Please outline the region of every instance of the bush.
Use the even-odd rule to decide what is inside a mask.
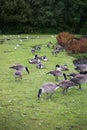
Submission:
[[[74,38],[74,35],[69,33],[70,32],[61,32],[61,34],[60,32],[56,38],[58,43],[58,44],[64,47],[67,45],[65,44],[68,44],[71,39]]]
[[[69,42],[67,46],[65,46],[65,49],[70,52],[73,53],[83,53],[87,51],[87,39],[85,38],[81,38],[77,39],[79,38],[75,38],[73,39]]]

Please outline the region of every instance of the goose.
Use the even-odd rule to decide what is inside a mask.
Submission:
[[[81,72],[77,73],[73,73],[67,74],[68,77],[72,77],[72,78],[79,74],[83,74],[86,75],[87,73],[87,72],[82,73],[84,72]]]
[[[83,74],[78,74],[75,76],[70,78],[70,82],[71,81],[79,85],[79,88],[81,91],[82,87],[81,89],[81,84],[85,83],[86,81],[87,83],[87,75]]]
[[[56,48],[60,51],[65,49],[61,46],[61,44],[60,46],[57,42],[55,48]]]
[[[42,60],[41,56],[38,56],[36,53],[34,57],[32,58],[37,60],[39,60],[37,59]]]
[[[32,48],[31,51],[33,53],[37,52],[36,51],[35,48]]]
[[[54,76],[57,81],[58,81],[58,77],[60,76],[64,76],[65,81],[66,79],[66,74],[65,73],[61,73],[63,72],[59,70],[52,70],[54,71],[50,71],[46,74],[53,75]]]
[[[20,79],[22,79],[22,72],[18,70],[14,73],[15,80]]]
[[[76,65],[87,64],[87,58],[85,58],[79,59],[81,58],[73,60],[73,64]]]
[[[38,96],[37,94],[38,99],[40,99],[42,93],[48,93],[46,94],[50,93],[50,97],[51,97],[53,93],[54,93],[57,88],[59,88],[59,86],[57,86],[57,84],[50,82],[46,82],[48,83],[44,83],[40,88],[38,92]]]
[[[38,56],[37,53],[34,57],[34,59],[38,60],[47,61],[48,61],[47,57],[45,56]]]
[[[20,64],[15,64],[17,65],[14,65],[8,68],[10,68],[16,70],[22,71],[26,70],[29,75],[29,71],[28,67],[26,67]]]
[[[69,80],[64,80],[60,82],[58,82],[60,83],[56,85],[63,89],[63,94],[66,90],[67,93],[68,88],[73,87],[71,86],[76,86],[77,84]]]
[[[57,64],[55,67],[55,70],[57,70],[61,71],[61,69],[60,65]]]
[[[77,65],[75,69],[83,73],[86,72],[87,72],[87,65],[85,64],[81,64],[83,65]]]
[[[45,68],[44,67],[44,65],[40,63],[39,62],[36,66],[36,68],[41,69]]]
[[[53,55],[57,55],[60,51],[59,49],[55,48],[52,52]]]
[[[66,71],[69,70],[66,64],[64,65],[58,65],[58,63],[55,67],[56,70]]]
[[[77,59],[73,61],[73,65],[74,64],[76,68],[75,69],[80,72],[85,73],[83,72],[87,72],[87,59]]]
[[[48,58],[46,56],[42,56],[42,61],[48,61]]]
[[[34,47],[36,50],[40,50],[42,48],[38,45]]]
[[[30,59],[28,62],[31,64],[36,64],[40,63],[40,60],[38,59]]]
[[[52,47],[52,43],[50,41],[47,45],[48,48],[51,48]]]
[[[73,77],[72,78],[79,74],[80,73],[71,73],[66,75],[69,77]]]

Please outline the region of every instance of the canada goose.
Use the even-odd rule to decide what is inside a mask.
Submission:
[[[77,59],[73,61],[73,64],[77,67],[75,69],[83,73],[86,72],[87,72],[87,59]]]
[[[66,75],[69,77],[73,77],[72,78],[79,74],[80,73],[71,73]]]
[[[37,52],[36,51],[35,48],[32,48],[31,51],[33,53]]]
[[[53,55],[57,55],[60,51],[59,49],[55,48],[52,52]]]
[[[87,64],[87,58],[79,59],[81,58],[73,60],[73,64],[76,65],[78,65]]]
[[[36,64],[40,63],[40,60],[38,59],[30,59],[28,62],[31,64]]]
[[[18,65],[14,65],[10,67],[9,68],[17,70],[22,71],[26,70],[29,75],[29,72],[28,67],[26,67],[20,64],[16,64]]]
[[[51,48],[52,47],[52,43],[50,41],[47,45],[48,48]]]
[[[37,60],[39,60],[37,59],[42,60],[41,56],[38,56],[36,53],[34,57],[32,58]]]
[[[79,71],[85,73],[83,72],[87,72],[87,65],[85,64],[81,65],[77,65],[75,69]]]
[[[69,70],[66,64],[64,65],[59,65],[57,64],[55,68],[57,70],[65,71]]]
[[[48,58],[46,56],[42,56],[42,61],[48,61]]]
[[[38,51],[42,48],[38,45],[35,46],[31,48],[34,49],[36,50],[34,51]]]
[[[55,47],[56,48],[60,51],[65,49],[60,45],[57,43]]]
[[[85,83],[86,81],[87,83],[87,75],[83,74],[79,74],[75,76],[70,78],[70,82],[71,81],[79,85],[79,89],[81,89],[81,84]]]
[[[36,59],[42,60],[42,56],[38,56],[36,53],[35,58]]]
[[[40,63],[39,62],[36,66],[36,68],[41,69],[45,68],[44,67],[44,65]]]
[[[77,73],[73,73],[67,74],[67,76],[72,78],[79,74],[83,74],[86,75],[87,73],[87,72],[81,72]]]
[[[61,69],[60,65],[57,64],[55,67],[55,70],[57,70],[61,71]]]
[[[47,61],[48,61],[47,57],[45,56],[38,56],[37,53],[34,57],[34,59],[38,60]]]
[[[60,84],[57,84],[59,87],[63,89],[63,94],[66,90],[67,93],[68,88],[73,87],[71,86],[76,86],[77,84],[69,80],[65,80],[60,82],[58,83]]]
[[[14,73],[15,80],[19,80],[22,79],[22,72],[18,70]]]
[[[54,71],[50,71],[46,74],[50,74],[53,75],[56,79],[58,82],[58,77],[60,76],[64,76],[65,81],[66,79],[66,74],[65,73],[61,73],[63,72],[59,70],[52,70]]]
[[[40,50],[42,48],[38,45],[34,47],[36,50]]]
[[[38,96],[37,94],[39,100],[40,98],[42,93],[47,93],[48,94],[49,92],[51,97],[53,93],[57,88],[59,88],[59,86],[58,86],[54,83],[50,82],[46,82],[48,83],[44,83],[41,87],[38,92]]]

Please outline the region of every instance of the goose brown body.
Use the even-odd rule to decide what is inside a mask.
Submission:
[[[17,65],[14,65],[8,68],[10,68],[16,70],[22,71],[26,70],[29,75],[29,72],[28,67],[26,67],[20,64],[15,64]]]
[[[63,92],[67,91],[68,89],[69,88],[73,86],[77,85],[77,84],[69,80],[66,80],[59,82],[58,86],[63,89]]]
[[[79,74],[75,76],[70,79],[71,81],[79,85],[79,89],[81,89],[81,84],[85,83],[86,81],[87,83],[87,75],[83,74]]]
[[[52,70],[54,71],[50,71],[46,74],[50,74],[53,75],[56,79],[57,81],[58,79],[59,76],[64,76],[65,81],[66,80],[66,76],[64,72],[63,74],[62,71],[58,70]]]
[[[41,87],[38,92],[38,100],[40,98],[42,93],[49,93],[53,94],[54,91],[58,88],[59,88],[57,85],[57,84],[50,82],[46,82],[48,83],[44,83]]]
[[[18,70],[14,73],[15,80],[20,79],[22,79],[22,72]]]

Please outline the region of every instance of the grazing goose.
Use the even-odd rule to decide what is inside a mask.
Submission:
[[[66,90],[67,93],[68,88],[73,87],[71,86],[76,86],[77,84],[69,80],[65,80],[60,82],[58,83],[60,84],[57,84],[59,87],[63,89],[63,94]]]
[[[79,74],[75,76],[70,78],[70,82],[71,81],[79,85],[79,89],[81,89],[81,84],[85,83],[86,81],[87,83],[87,75],[83,74]]]
[[[52,70],[54,71],[50,71],[46,74],[49,74],[50,76],[50,74],[54,76],[58,82],[58,77],[60,76],[64,76],[65,81],[66,79],[66,74],[65,73],[61,73],[63,72],[59,70]]]
[[[14,73],[15,80],[19,80],[22,79],[22,72],[18,70]]]
[[[79,74],[83,74],[86,75],[87,73],[87,72],[83,72],[85,73],[81,72],[79,73],[73,73],[67,74],[67,76],[72,78]]]
[[[50,97],[51,97],[54,91],[58,88],[60,87],[58,86],[54,83],[50,82],[46,82],[48,83],[44,83],[41,87],[38,92],[38,99],[40,99],[42,93],[48,93],[46,94],[50,93]]]
[[[67,75],[67,76],[72,78],[79,74],[80,73],[71,73]]]
[[[20,64],[16,64],[18,65],[14,65],[10,67],[9,68],[17,70],[22,71],[26,70],[29,75],[29,72],[28,67],[26,67]]]

